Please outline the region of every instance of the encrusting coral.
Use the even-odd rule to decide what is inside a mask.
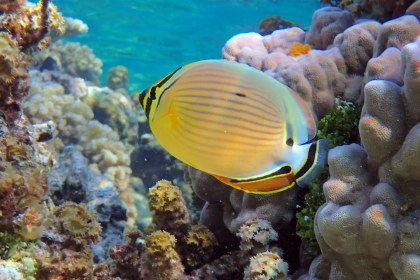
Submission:
[[[0,129],[1,133],[0,142],[0,156],[1,160],[0,173],[0,230],[9,229],[13,226],[14,230],[27,239],[36,239],[43,228],[43,222],[47,212],[44,204],[42,201],[48,190],[47,175],[48,168],[52,165],[53,159],[51,154],[45,146],[39,145],[31,135],[24,119],[16,122],[14,127],[9,130],[4,119],[0,118]],[[45,157],[41,156],[45,152]]]
[[[48,219],[48,226],[43,232],[38,243],[38,247],[33,250],[34,257],[40,264],[37,275],[41,279],[91,279],[93,267],[93,255],[89,244],[97,242],[100,236],[101,228],[100,224],[95,219],[95,212],[88,210],[85,204],[78,204],[71,202],[67,202],[62,205],[55,208]]]
[[[22,101],[26,94],[29,87],[29,79],[27,69],[30,63],[28,58],[24,53],[20,52],[16,42],[12,39],[11,35],[5,32],[0,32],[0,56],[1,60],[0,83],[0,89],[1,93],[0,98],[0,109],[9,117],[13,119],[20,117],[20,108],[22,104]]]
[[[159,180],[155,186],[149,189],[149,207],[151,211],[154,211],[152,215],[152,222],[149,231],[162,230],[167,231],[173,235],[178,239],[182,239],[190,229],[191,223],[190,217],[181,193],[178,187],[174,186],[167,180]]]
[[[156,231],[146,237],[145,242],[145,252],[141,259],[141,278],[146,279],[166,280],[173,279],[183,279],[184,267],[181,262],[181,259],[175,250],[176,238],[172,235],[165,231]]]
[[[192,269],[197,268],[207,263],[213,259],[215,248],[217,245],[217,240],[213,233],[209,229],[204,226],[200,225],[193,225],[185,238],[184,243],[185,248],[182,248],[181,258],[182,258],[187,268]]]
[[[0,16],[0,30],[7,30],[12,36],[22,50],[25,51],[32,47],[36,47],[39,49],[44,49],[49,45],[51,37],[45,35],[47,35],[51,28],[58,34],[62,34],[65,32],[64,19],[61,14],[57,12],[57,8],[48,0],[42,0],[35,4],[27,4],[14,9],[14,13],[5,13]],[[13,1],[18,3],[21,1]]]

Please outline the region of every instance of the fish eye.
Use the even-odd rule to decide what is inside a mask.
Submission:
[[[294,144],[294,142],[292,138],[288,138],[286,141],[286,145],[290,146],[291,148]]]

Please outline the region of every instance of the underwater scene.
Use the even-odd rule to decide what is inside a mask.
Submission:
[[[184,0],[85,1],[75,0],[0,0],[0,280],[390,280],[420,280],[420,0]]]

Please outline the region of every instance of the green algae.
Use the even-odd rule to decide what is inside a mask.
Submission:
[[[361,106],[354,104],[337,97],[337,106],[334,110],[319,121],[317,134],[318,138],[326,138],[330,140],[332,147],[353,143],[357,142],[358,134],[358,128],[361,112]],[[323,192],[323,185],[330,177],[329,168],[325,167],[308,185],[309,191],[305,196],[305,205],[300,212],[296,213],[297,221],[297,234],[307,246],[308,250],[312,252],[316,255],[320,253],[320,249],[315,236],[314,227],[315,216],[317,211],[325,202],[325,198]]]

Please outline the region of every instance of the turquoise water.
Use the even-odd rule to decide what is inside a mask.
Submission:
[[[129,69],[130,77],[130,90],[141,90],[170,71],[184,64],[194,61],[221,57],[221,49],[227,40],[236,34],[243,32],[257,31],[259,22],[267,16],[279,14],[284,18],[299,23],[304,27],[309,27],[313,12],[321,6],[317,0],[288,1],[284,0],[253,0],[244,1],[222,0],[185,0],[181,1],[149,0],[122,1],[100,0],[82,1],[78,0],[56,0],[55,3],[63,15],[80,19],[89,25],[89,33],[66,39],[72,41],[77,41],[89,46],[104,63],[104,73],[102,79],[104,83],[108,68],[118,65],[124,65]]]

